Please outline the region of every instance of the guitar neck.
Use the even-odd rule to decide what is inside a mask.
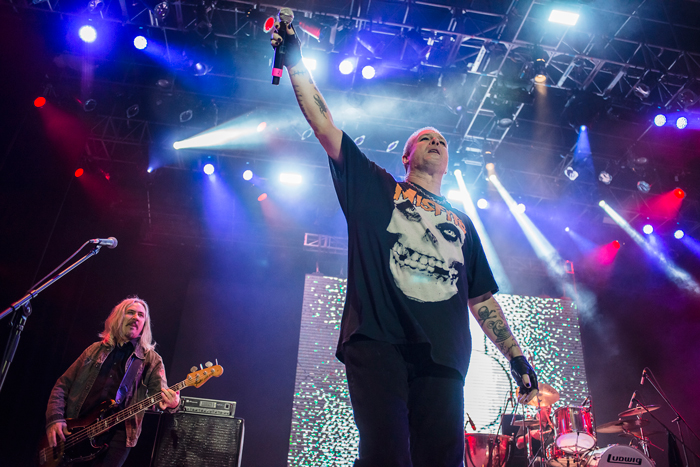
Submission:
[[[102,420],[99,420],[91,425],[86,430],[89,438],[97,436],[124,421],[145,410],[149,407],[162,401],[162,392],[145,399],[118,412]],[[184,380],[170,387],[170,389],[176,392],[188,386],[188,380]]]

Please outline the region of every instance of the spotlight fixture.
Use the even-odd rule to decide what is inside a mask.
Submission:
[[[147,47],[148,43],[147,39],[144,36],[140,35],[135,37],[133,43],[135,48],[139,50],[143,50]]]
[[[676,121],[676,127],[679,129],[684,129],[687,127],[688,123],[688,119],[685,117],[679,117]]]
[[[46,103],[46,99],[43,97],[37,97],[34,101],[34,106],[38,108],[39,108],[43,107]]]
[[[395,140],[387,146],[386,151],[386,152],[390,152],[394,150],[399,144],[399,140]]]
[[[134,117],[138,115],[140,109],[138,104],[133,104],[133,105],[129,107],[126,111],[126,117],[129,119]]]
[[[340,72],[345,75],[352,73],[355,67],[353,61],[350,59],[345,59],[340,63],[339,68]]]
[[[554,9],[551,13],[549,17],[549,21],[552,22],[572,26],[576,24],[580,14],[576,13],[558,10]]]
[[[517,212],[522,213],[524,213],[526,211],[526,207],[523,203],[519,203],[517,206]]]
[[[164,1],[159,3],[155,6],[153,10],[153,14],[161,21],[165,19],[168,15],[170,10],[169,3],[166,1]]]
[[[614,240],[612,243],[612,246],[616,249],[620,249],[621,245],[619,241],[618,240]]]
[[[94,99],[87,99],[83,105],[83,110],[86,112],[90,112],[94,110],[97,106],[97,101]]]
[[[193,117],[193,112],[190,108],[180,113],[179,118],[179,122],[184,123],[190,121]]]
[[[568,166],[564,171],[565,176],[571,180],[574,181],[579,175],[579,174],[572,166]]]
[[[641,180],[637,182],[637,187],[640,192],[645,193],[649,193],[651,186],[649,183],[643,180]]]
[[[682,230],[679,229],[674,232],[674,238],[681,240],[685,235],[683,230]]]
[[[477,202],[477,207],[481,209],[487,209],[489,206],[489,204],[487,200],[483,198],[480,198]]]
[[[307,139],[313,135],[313,129],[309,128],[302,133],[301,138],[302,141]]]
[[[362,68],[362,77],[368,80],[374,78],[376,74],[376,71],[374,67],[370,65],[368,65]]]
[[[686,195],[685,191],[684,190],[680,188],[676,188],[673,193],[679,199],[684,199]]]
[[[652,225],[648,224],[647,224],[645,225],[644,225],[642,230],[645,234],[649,235],[653,233],[654,230]]]
[[[598,177],[599,181],[607,185],[611,184],[613,178],[611,174],[604,170],[602,171],[601,171]]]
[[[664,126],[665,125],[667,121],[667,117],[665,115],[661,114],[657,115],[656,115],[654,119],[654,124],[658,127]]]
[[[212,70],[212,66],[204,62],[197,62],[194,66],[194,75],[197,76],[203,76],[210,72]]]
[[[634,87],[633,91],[636,96],[643,100],[647,99],[650,96],[651,90],[649,86],[643,83],[640,83]]]
[[[100,12],[103,9],[104,5],[103,0],[90,0],[88,3],[88,10],[92,13]]]
[[[242,175],[243,179],[247,181],[251,180],[253,176],[253,174],[252,170],[248,169],[244,171]]]
[[[366,137],[365,135],[362,135],[354,139],[354,141],[357,146],[361,146],[364,142]]]
[[[568,227],[566,227],[565,230],[565,232],[570,232],[570,228]]]
[[[206,163],[203,168],[203,172],[207,175],[211,175],[215,172],[215,168],[213,164],[209,163]]]
[[[302,182],[302,177],[300,174],[292,173],[281,173],[279,177],[279,181],[285,184],[296,185],[300,185]]]
[[[260,202],[264,201],[269,196],[265,193],[262,193],[262,194],[258,196],[257,200]]]
[[[80,168],[79,168],[74,172],[74,176],[77,178],[81,177],[84,173],[84,169]]]
[[[267,123],[264,121],[263,121],[256,127],[256,131],[259,133],[265,130],[267,126]]]
[[[85,25],[80,28],[78,33],[81,40],[87,43],[91,43],[95,41],[97,37],[97,33],[94,27],[89,25]]]
[[[534,65],[534,71],[535,75],[534,78],[534,82],[538,84],[542,84],[546,83],[547,79],[546,74],[546,62],[544,58],[536,58]]]

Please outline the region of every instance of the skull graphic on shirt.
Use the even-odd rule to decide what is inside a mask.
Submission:
[[[464,241],[464,234],[455,224],[447,221],[446,213],[438,216],[421,208],[416,208],[411,201],[402,198],[395,201],[395,206],[387,231],[398,235],[398,239],[393,246],[390,255],[390,269],[397,287],[408,297],[419,302],[437,302],[447,300],[457,293],[458,270],[465,264],[462,248]]]

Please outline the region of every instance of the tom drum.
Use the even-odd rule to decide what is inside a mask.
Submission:
[[[574,454],[589,450],[596,446],[596,437],[594,433],[591,415],[589,408],[585,407],[560,407],[554,411],[552,415],[555,426],[555,443],[561,450],[567,453]]]
[[[481,433],[469,433],[465,435],[465,467],[503,467],[508,459],[511,447],[511,437],[506,435],[500,435]]]

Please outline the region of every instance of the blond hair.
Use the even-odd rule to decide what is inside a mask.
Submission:
[[[140,345],[145,352],[154,350],[156,344],[152,336],[150,314],[148,304],[143,300],[136,296],[132,296],[125,299],[115,306],[106,320],[104,329],[98,336],[102,338],[102,342],[107,345],[114,346],[119,343],[123,343],[127,341],[127,337],[124,333],[123,327],[126,311],[132,306],[137,303],[142,305],[145,310],[145,320],[142,332],[139,338]]]
[[[408,139],[404,147],[403,156],[409,156],[410,153],[420,133],[427,130],[438,133],[438,134],[443,135],[440,131],[433,127],[423,127],[423,128],[416,130]],[[403,164],[407,173],[410,160]]]

